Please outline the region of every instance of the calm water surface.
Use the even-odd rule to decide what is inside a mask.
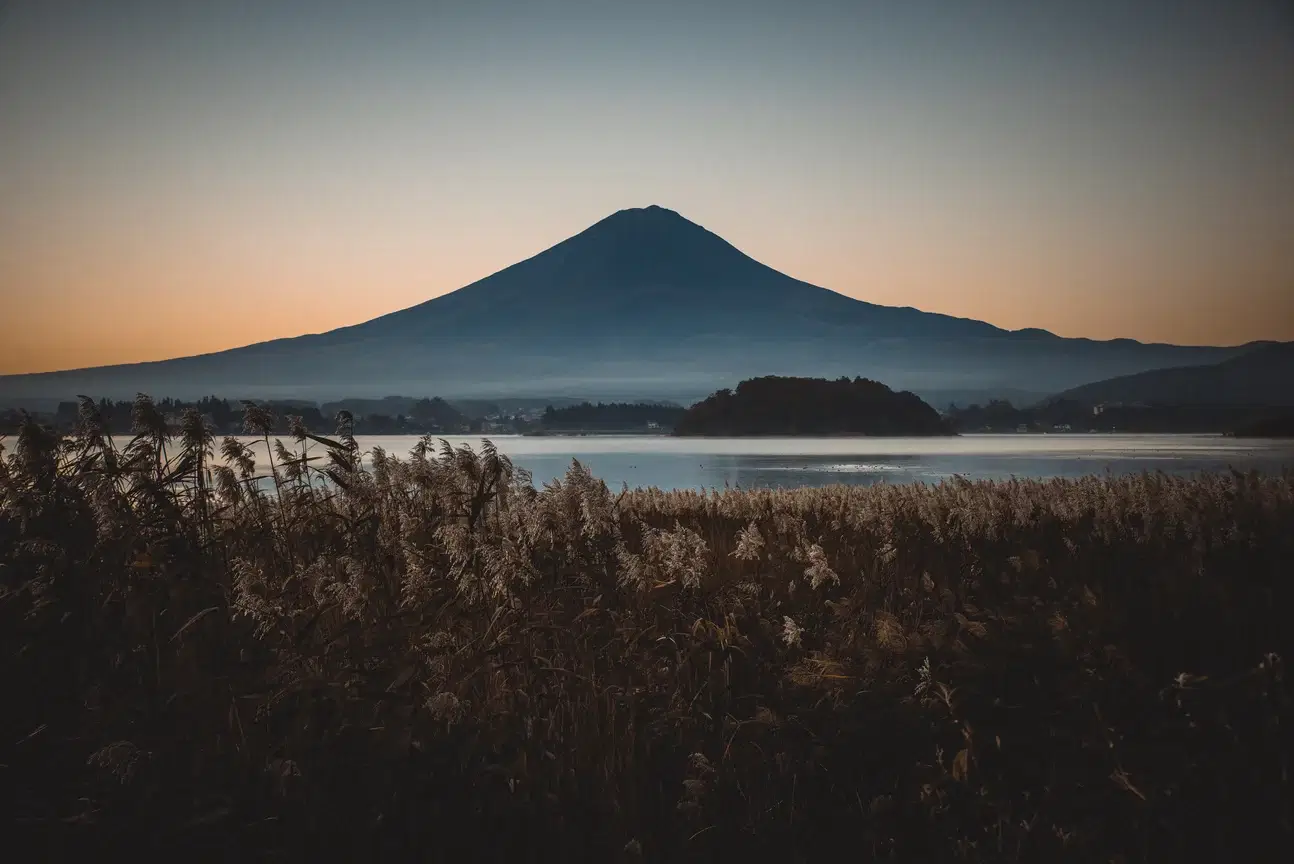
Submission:
[[[1254,468],[1268,473],[1294,467],[1294,440],[1234,440],[1220,436],[1085,434],[968,435],[952,438],[771,438],[711,439],[615,436],[561,437],[491,436],[491,440],[519,466],[532,472],[536,486],[563,474],[575,457],[611,486],[676,488],[781,487],[882,483],[935,482],[958,474],[971,479],[1023,477],[1037,478],[1160,471],[1177,474]],[[361,436],[358,443],[366,450],[376,445],[396,456],[406,456],[418,439],[406,436]],[[479,449],[481,436],[448,438],[453,445],[468,444]]]

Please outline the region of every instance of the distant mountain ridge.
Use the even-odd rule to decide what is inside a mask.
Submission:
[[[1267,343],[1219,363],[1157,369],[1095,382],[1066,391],[1057,397],[1090,404],[1119,402],[1166,405],[1294,406],[1294,343]]]
[[[865,302],[789,277],[755,260],[716,235],[672,211],[654,206],[620,211],[555,246],[466,287],[394,313],[332,331],[173,360],[28,375],[0,376],[0,399],[87,395],[126,398],[138,391],[188,398],[210,393],[234,397],[330,399],[388,396],[497,397],[558,393],[623,399],[678,398],[678,394],[704,392],[762,375],[819,377],[862,376],[915,392],[1056,392],[1094,380],[1170,366],[1216,363],[1243,352],[1243,347],[1209,348],[1063,338],[1037,328],[1010,332],[981,321]]]

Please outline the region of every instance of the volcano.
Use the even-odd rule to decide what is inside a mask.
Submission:
[[[389,315],[324,333],[275,340],[220,352],[155,362],[0,377],[0,398],[128,397],[139,391],[185,399],[212,393],[227,397],[319,399],[391,395],[486,396],[581,395],[620,398],[674,398],[694,396],[756,376],[867,377],[935,399],[950,393],[1054,393],[1092,381],[1164,367],[1216,363],[1245,352],[1246,346],[1216,348],[1063,338],[1038,329],[1008,331],[980,321],[865,302],[792,278],[761,263],[673,210],[652,206],[619,211],[547,250],[463,288]]]

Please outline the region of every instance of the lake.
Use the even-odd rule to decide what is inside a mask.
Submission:
[[[563,474],[574,457],[610,486],[677,488],[780,487],[887,483],[936,482],[959,474],[970,479],[1024,477],[1040,478],[1154,471],[1183,474],[1234,469],[1279,472],[1283,467],[1294,468],[1294,441],[1191,435],[1051,434],[979,434],[947,438],[676,438],[661,436],[614,436],[558,437],[490,436],[495,445],[519,466],[532,472],[536,486]],[[406,456],[418,439],[410,436],[361,436],[358,440],[365,451],[377,444],[393,455]],[[481,437],[449,436],[447,441],[479,448]]]

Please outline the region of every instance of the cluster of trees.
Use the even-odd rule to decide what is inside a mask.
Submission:
[[[334,402],[326,402],[320,407],[324,417],[332,418],[342,411],[349,411],[354,417],[367,419],[372,423],[389,427],[415,427],[428,431],[442,431],[449,432],[468,431],[470,420],[461,411],[441,398],[419,398],[395,396],[389,396],[382,399],[346,399]],[[378,431],[370,434],[383,434]]]
[[[0,435],[14,435],[18,433],[24,421],[24,413],[18,409],[6,408],[0,410]]]
[[[157,412],[164,417],[177,417],[191,407],[206,418],[215,432],[223,434],[233,434],[241,431],[244,414],[243,403],[209,396],[195,401],[164,398],[154,402]],[[315,403],[286,400],[264,404],[271,407],[279,417],[280,432],[286,433],[288,414],[299,416],[309,428],[327,428],[323,417]],[[110,434],[130,434],[133,401],[112,401],[103,399],[96,404]],[[51,421],[59,431],[69,431],[75,427],[78,419],[80,407],[77,401],[60,402]]]
[[[729,436],[754,435],[950,435],[949,427],[932,407],[910,392],[897,392],[878,382],[862,378],[829,380],[809,378],[768,376],[740,382],[735,391],[722,389],[686,411],[675,427],[676,434]]]
[[[1022,427],[1028,431],[1043,431],[1106,432],[1115,431],[1135,433],[1223,433],[1270,426],[1282,416],[1282,410],[1262,406],[1110,404],[1097,406],[1077,400],[1058,399],[1027,408],[1019,408],[1004,400],[994,400],[983,406],[977,404],[962,408],[949,406],[945,418],[957,432],[1014,432]]]
[[[299,418],[308,429],[332,428],[339,412],[348,411],[353,417],[355,434],[379,435],[383,434],[468,433],[481,430],[481,421],[469,419],[442,398],[389,397],[381,400],[346,400],[318,405],[312,402],[297,400],[276,400],[255,402],[276,415],[274,434],[287,434],[292,417]],[[229,400],[210,396],[194,401],[165,398],[154,402],[158,414],[175,422],[187,409],[194,409],[205,419],[214,433],[223,435],[238,434],[243,431],[244,403],[238,400]],[[95,404],[110,434],[125,435],[131,433],[131,419],[134,402],[102,400]],[[79,409],[78,402],[61,402],[53,415],[37,417],[62,432],[69,432],[76,426]],[[23,422],[23,412],[10,410],[0,413],[0,434],[15,434]]]
[[[1282,412],[1271,415],[1240,427],[1234,433],[1236,437],[1258,437],[1281,438],[1294,437],[1294,409],[1288,409]]]
[[[277,416],[275,434],[287,434],[290,417],[299,417],[307,428],[331,428],[339,412],[348,412],[353,418],[355,435],[518,433],[552,431],[646,431],[650,422],[667,432],[685,409],[671,403],[588,403],[563,397],[448,401],[441,398],[390,396],[382,398],[350,398],[318,404],[302,400],[255,400]],[[163,398],[154,403],[161,415],[176,420],[190,407],[198,411],[217,435],[241,434],[244,402],[208,396],[195,401]],[[100,400],[96,405],[112,434],[130,435],[133,401]],[[34,412],[34,418],[62,432],[71,432],[77,424],[79,402],[61,402],[54,412]],[[24,420],[24,412],[15,408],[0,408],[0,435],[16,435]]]
[[[301,400],[257,401],[277,417],[274,434],[287,434],[291,418],[298,417],[307,428],[330,428],[341,411],[352,414],[356,435],[393,435],[564,432],[641,432],[658,430],[683,435],[929,435],[979,432],[1046,431],[1160,433],[1225,433],[1252,437],[1291,436],[1291,409],[1260,406],[1108,404],[1097,407],[1076,399],[1056,399],[1030,407],[1017,407],[1005,399],[964,407],[950,404],[943,417],[914,394],[894,391],[879,382],[861,378],[819,379],[770,376],[742,381],[735,390],[720,390],[688,410],[674,403],[647,402],[575,403],[568,399],[447,402],[443,399],[391,396],[380,399],[347,399],[319,404]],[[165,398],[154,403],[159,413],[175,422],[188,409],[195,409],[218,435],[242,433],[244,402],[210,396],[194,401]],[[133,402],[101,400],[96,406],[112,434],[130,435]],[[35,416],[63,433],[77,426],[78,402],[61,402],[54,413]],[[18,409],[0,409],[0,435],[16,435],[26,415]],[[536,406],[548,405],[541,415]]]
[[[548,407],[540,419],[540,425],[544,430],[563,431],[581,430],[594,431],[632,431],[647,430],[654,424],[664,431],[671,430],[686,411],[681,406],[655,403],[584,403],[563,408]]]
[[[1014,431],[1021,425],[1030,426],[1038,421],[1034,413],[1026,409],[1016,408],[1009,400],[992,400],[985,405],[974,404],[964,408],[951,404],[945,413],[946,419],[959,432],[1001,431]]]
[[[322,417],[327,418],[329,425],[340,412],[347,411],[355,418],[357,434],[391,434],[456,433],[472,431],[472,422],[452,405],[440,398],[419,398],[390,396],[383,399],[351,399],[324,403],[319,410]]]

